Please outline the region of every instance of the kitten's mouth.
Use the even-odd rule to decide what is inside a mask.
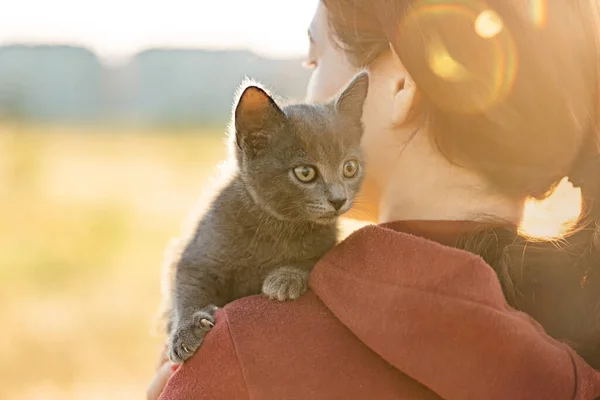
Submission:
[[[336,213],[332,212],[332,213],[323,214],[314,218],[314,221],[320,224],[326,224],[335,222],[338,218],[339,217],[338,213]]]

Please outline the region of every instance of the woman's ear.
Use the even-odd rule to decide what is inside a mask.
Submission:
[[[395,91],[393,97],[393,109],[392,120],[395,125],[401,125],[406,122],[413,107],[416,96],[416,87],[414,82],[407,74],[403,77],[399,77],[396,83]]]
[[[393,89],[393,94],[392,99],[393,107],[392,122],[396,125],[403,125],[407,120],[415,102],[417,89],[415,84],[392,47],[391,49],[396,64],[394,69],[396,73],[395,85]]]

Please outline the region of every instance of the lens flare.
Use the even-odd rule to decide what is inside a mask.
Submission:
[[[491,10],[485,10],[478,15],[475,21],[475,30],[477,34],[483,38],[491,38],[499,34],[503,28],[503,23],[502,19],[495,11]]]
[[[440,88],[448,93],[453,90],[465,90],[474,95],[465,94],[461,99],[472,99],[471,101],[451,102],[445,98],[445,103],[437,105],[456,111],[471,113],[482,112],[505,99],[512,89],[517,69],[517,53],[511,33],[500,14],[484,2],[479,0],[418,0],[413,5],[412,9],[399,28],[410,34],[418,32],[425,47],[425,55],[428,67],[436,76],[442,79],[441,84],[460,84],[460,86]],[[471,55],[465,50],[464,45],[473,46]]]
[[[537,27],[543,27],[546,21],[547,5],[547,0],[528,0],[528,15],[532,23]]]
[[[469,76],[468,70],[461,64],[452,58],[442,41],[438,38],[432,39],[427,49],[428,55],[428,63],[433,72],[440,77],[448,81],[458,82],[467,80]]]

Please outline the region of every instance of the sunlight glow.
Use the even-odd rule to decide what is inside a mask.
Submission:
[[[495,11],[491,10],[485,10],[479,14],[475,22],[475,30],[477,34],[483,38],[491,38],[495,36],[500,33],[503,28],[503,23],[502,19]]]
[[[554,238],[558,237],[567,232],[572,228],[581,212],[581,197],[580,190],[574,188],[568,181],[564,180],[556,189],[554,193],[547,199],[540,201],[531,200],[527,202],[523,219],[520,229],[524,234],[542,239]]]

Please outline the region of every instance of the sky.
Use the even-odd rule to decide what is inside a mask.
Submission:
[[[0,44],[23,43],[69,44],[82,45],[90,48],[107,61],[119,61],[149,47],[198,47],[215,49],[234,48],[247,48],[268,57],[285,57],[305,55],[308,44],[306,32],[318,0],[84,0],[0,0],[3,4],[0,8]]]

